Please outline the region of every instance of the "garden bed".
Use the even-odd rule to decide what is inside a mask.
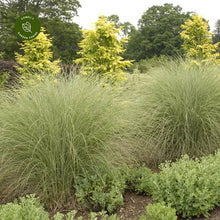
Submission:
[[[140,216],[145,214],[145,208],[147,204],[153,203],[152,197],[150,196],[146,196],[138,195],[132,192],[126,192],[124,196],[124,205],[120,208],[118,209],[117,214],[120,220],[139,220]],[[216,209],[210,212],[210,217],[206,218],[202,217],[197,218],[195,217],[191,219],[198,220],[219,220],[220,218],[220,207],[217,207]],[[77,216],[82,216],[84,220],[90,220],[89,214],[90,212],[82,208],[83,207],[78,206],[78,209]],[[74,208],[71,208],[71,203],[69,203],[69,207],[64,208],[64,210],[58,210],[64,214],[72,210]],[[182,218],[178,218],[178,220],[185,220],[186,218],[184,219]],[[53,214],[52,212],[50,216],[54,215]]]

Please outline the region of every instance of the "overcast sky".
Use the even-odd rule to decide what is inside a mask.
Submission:
[[[202,16],[206,19],[209,20],[209,24],[212,31],[215,23],[220,17],[220,0],[79,0],[82,7],[78,10],[79,16],[74,18],[74,22],[78,23],[81,27],[85,29],[90,28],[92,23],[96,22],[99,16],[99,15],[103,15],[108,16],[114,14],[118,15],[120,17],[120,21],[123,22],[128,21],[137,27],[138,20],[139,20],[144,12],[150,7],[154,5],[162,5],[165,3],[173,3],[175,7],[177,5],[182,7],[184,12],[189,11],[193,11]]]

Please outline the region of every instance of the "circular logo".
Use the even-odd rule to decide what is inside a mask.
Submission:
[[[24,40],[29,40],[33,39],[38,36],[38,35],[40,32],[40,23],[39,19],[35,16],[30,14],[26,14],[21,16],[16,20],[15,27],[15,31],[18,36],[19,37]]]

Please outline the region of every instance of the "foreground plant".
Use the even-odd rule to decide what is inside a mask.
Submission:
[[[126,184],[128,189],[134,191],[139,194],[146,195],[151,195],[152,187],[152,175],[153,175],[151,170],[143,165],[141,167],[137,168],[130,168],[125,176]]]
[[[124,179],[120,178],[120,176],[115,173],[115,176],[104,175],[101,177],[95,176],[91,176],[88,178],[77,177],[75,187],[76,191],[76,198],[77,196],[79,202],[85,207],[93,211],[100,211],[105,210],[109,213],[113,213],[119,206],[123,205],[123,193],[125,188],[125,184]]]
[[[83,219],[82,215],[77,217],[77,211],[75,210],[69,211],[69,212],[65,214],[58,212],[51,218],[49,218],[49,213],[46,212],[43,207],[43,204],[41,204],[39,198],[36,198],[34,194],[30,194],[32,195],[26,195],[25,197],[21,197],[17,200],[15,199],[13,203],[9,203],[2,205],[0,205],[0,219],[3,220],[50,220],[48,219],[57,220],[83,220]],[[100,212],[91,212],[90,215],[90,220],[99,220],[97,219],[106,220],[116,220],[118,219],[116,214],[112,215],[107,215],[106,211],[102,211]]]
[[[76,217],[77,211],[73,210],[74,211],[69,212],[65,215],[61,213],[57,212],[55,216],[54,214],[53,220],[83,220],[83,217],[82,216]],[[116,214],[112,215],[107,215],[105,211],[101,211],[103,212],[96,212],[98,213],[92,212],[90,214],[90,218],[88,219],[93,220],[99,220],[97,219],[104,220],[120,220],[118,219]]]
[[[120,108],[117,103],[114,103],[114,98],[110,88],[104,88],[95,82],[85,80],[77,77],[73,80],[68,81],[57,81],[57,83],[46,81],[31,87],[26,87],[17,94],[8,95],[1,101],[0,112],[0,190],[6,198],[9,197],[26,193],[36,193],[48,207],[62,205],[73,192],[73,185],[75,181],[75,177],[79,175],[86,177],[92,175],[102,176],[105,173],[111,173],[114,169],[112,165],[114,161],[122,161],[122,159],[114,147],[109,147],[108,143],[119,129],[120,125]]]
[[[49,216],[47,212],[45,211],[44,210],[43,205],[41,204],[39,199],[34,196],[36,195],[28,195],[25,197],[19,198],[19,201],[15,200],[13,203],[9,203],[0,206],[0,219],[9,220],[49,220]]]
[[[167,163],[160,165],[162,170],[159,174],[155,174],[154,180],[153,195],[153,199],[157,202],[165,202],[165,204],[169,204],[176,209],[177,213],[185,218],[186,217],[190,217],[203,215],[208,218],[209,214],[209,211],[215,208],[215,206],[218,206],[220,202],[220,177],[219,173],[220,167],[220,150],[214,156],[212,155],[204,157],[200,160],[193,160],[186,156],[174,163],[167,162]]]
[[[146,216],[141,216],[139,220],[177,220],[176,211],[175,209],[171,208],[171,206],[170,205],[166,206],[165,203],[161,202],[162,203],[156,203],[147,205],[145,209],[146,209]]]

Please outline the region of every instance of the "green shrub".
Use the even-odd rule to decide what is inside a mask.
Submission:
[[[127,188],[138,193],[138,194],[151,195],[152,188],[152,184],[151,179],[152,175],[153,175],[151,170],[143,165],[141,167],[137,168],[130,168],[128,172],[127,172],[125,176]]]
[[[74,210],[70,212],[69,212],[65,215],[61,213],[55,213],[57,214],[53,216],[53,219],[55,220],[83,220],[83,217],[82,216],[76,217],[76,213],[78,213]],[[95,212],[91,212],[90,215],[90,220],[99,220],[97,219],[104,220],[118,220],[118,219],[116,214],[112,215],[106,215],[108,214],[104,211],[96,213]]]
[[[99,177],[96,175],[86,178],[78,177],[76,180],[76,186],[75,184],[76,193],[76,197],[77,197],[79,202],[83,205],[90,210],[95,211],[100,211],[105,210],[109,212],[107,213],[111,213],[117,209],[117,207],[123,205],[123,194],[125,186],[124,180],[117,175],[113,176],[105,175],[102,176],[104,177]]]
[[[13,203],[9,203],[0,206],[0,219],[3,220],[49,220],[49,217],[47,212],[45,212],[43,207],[40,203],[39,199],[35,198],[35,196],[33,195],[28,196],[20,198],[19,201],[20,199],[19,203],[16,199]]]
[[[7,97],[1,102],[0,111],[0,159],[4,158],[4,164],[1,168],[0,172],[0,191],[6,193],[6,197],[14,194],[34,192],[42,199],[47,206],[55,204],[57,206],[66,201],[67,197],[71,194],[74,181],[77,175],[95,175],[102,176],[103,173],[112,173],[112,165],[114,161],[123,161],[118,153],[116,157],[117,150],[107,144],[118,130],[120,126],[120,105],[114,102],[114,98],[110,88],[104,88],[95,82],[88,81],[77,77],[73,80],[52,82],[46,81],[31,87],[27,87],[18,93]]]
[[[219,173],[220,167],[220,151],[218,151],[215,156],[211,156],[203,157],[200,162],[197,158],[197,160],[193,160],[186,156],[174,163],[166,163],[161,165],[162,171],[154,177],[153,197],[156,202],[161,202],[163,201],[167,204],[171,204],[172,207],[176,209],[178,214],[180,214],[184,217],[198,216],[203,215],[207,217],[209,215],[208,211],[214,209],[215,205],[220,205],[220,177]]]
[[[163,162],[167,159],[174,160],[184,154],[188,154],[190,157],[206,155],[213,152],[219,147],[220,133],[220,76],[220,68],[212,66],[191,67],[188,62],[178,61],[168,63],[163,67],[156,69],[151,74],[145,87],[143,87],[143,94],[139,106],[139,110],[136,114],[139,121],[139,126],[141,131],[139,135],[144,139],[145,145],[152,151],[154,159],[158,163]]]
[[[90,215],[90,220],[99,220],[97,219],[104,220],[119,220],[119,217],[118,219],[117,214],[109,215],[104,211],[100,211],[102,212],[94,213],[96,212],[91,212]]]
[[[54,220],[65,220],[63,219],[68,220],[77,220],[75,219],[79,220],[82,220],[82,217],[81,216],[77,218],[76,219],[76,215],[77,211],[73,210],[69,212],[65,215],[61,213],[57,212],[53,217]]]
[[[170,207],[170,205],[167,206],[163,203],[157,203],[153,204],[148,204],[150,205],[146,206],[146,210],[147,216],[141,216],[140,220],[146,220],[144,219],[151,220],[177,220],[176,211],[176,210]]]

